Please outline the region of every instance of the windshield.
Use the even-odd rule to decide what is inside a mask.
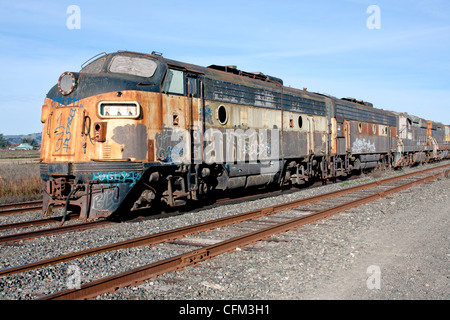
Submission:
[[[113,58],[109,67],[109,71],[113,73],[119,73],[133,75],[143,77],[152,77],[157,69],[157,65],[155,61],[146,58],[121,55],[118,55]]]
[[[106,61],[106,57],[102,57],[92,62],[85,67],[79,72],[81,73],[100,73],[103,69],[104,65]]]

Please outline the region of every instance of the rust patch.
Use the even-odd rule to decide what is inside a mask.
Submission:
[[[395,127],[390,127],[390,136],[395,138],[397,135],[397,128]]]
[[[148,161],[151,162],[155,161],[154,156],[154,140],[150,139],[149,139],[147,144],[148,148]]]
[[[105,142],[106,140],[106,135],[107,123],[105,122],[98,122],[94,123],[94,139],[92,140],[99,142]]]
[[[117,143],[123,145],[122,158],[123,159],[133,158],[138,159],[146,159],[148,155],[147,138],[147,130],[146,126],[142,124],[138,124],[135,126],[131,124],[119,127],[116,127],[113,132],[112,140]]]

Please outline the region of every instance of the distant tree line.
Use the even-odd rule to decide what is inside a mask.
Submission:
[[[11,145],[11,143],[6,139],[2,133],[0,133],[0,149],[6,149],[10,147]],[[32,146],[34,147],[39,146],[39,145],[36,140],[30,137],[26,138],[22,138],[22,139],[21,143],[27,143]]]
[[[38,144],[35,139],[34,139],[30,137],[31,138],[24,138],[22,139],[22,143],[27,143],[32,146],[35,147],[33,146],[38,146]]]
[[[4,138],[3,134],[0,133],[0,149],[4,149],[9,147],[10,145],[10,143]]]

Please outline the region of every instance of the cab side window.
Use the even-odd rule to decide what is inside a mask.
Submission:
[[[185,94],[184,85],[184,76],[183,71],[176,70],[172,69],[168,69],[166,77],[164,84],[163,91],[166,93],[171,93],[183,95]]]
[[[343,124],[338,122],[337,125],[337,137],[343,137],[343,135],[342,128]]]
[[[191,96],[196,97],[198,93],[197,82],[197,78],[190,76],[187,77],[188,91],[188,96]]]

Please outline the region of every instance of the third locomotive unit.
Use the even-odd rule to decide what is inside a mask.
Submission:
[[[234,66],[217,66],[202,67],[167,59],[156,53],[148,54],[121,51],[96,57],[77,72],[64,72],[57,83],[48,93],[42,108],[41,120],[43,125],[40,169],[44,194],[43,214],[47,213],[54,205],[65,204],[67,208],[79,210],[81,218],[92,219],[109,216],[125,208],[145,207],[164,202],[173,207],[207,196],[209,192],[255,186],[303,184],[316,179],[328,179],[347,175],[354,171],[382,167],[398,167],[438,160],[448,157],[450,146],[449,126],[408,115],[375,108],[370,103],[350,98],[342,99],[283,86],[283,80],[260,73],[243,72]]]

